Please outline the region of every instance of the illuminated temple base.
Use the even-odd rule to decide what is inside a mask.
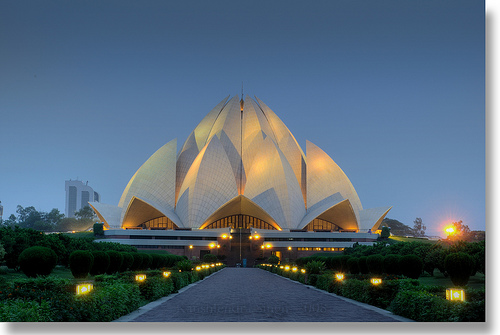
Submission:
[[[215,254],[225,263],[229,266],[234,266],[239,263],[250,267],[261,262],[272,255],[276,255],[283,261],[290,260],[290,261],[317,253],[341,253],[345,248],[350,247],[356,242],[362,245],[373,245],[379,235],[370,233],[336,232],[283,231],[260,229],[241,229],[221,228],[219,229],[167,230],[105,230],[105,237],[102,241],[119,243],[136,246],[140,250],[163,250],[173,254],[186,256],[190,259],[202,258],[207,253]]]

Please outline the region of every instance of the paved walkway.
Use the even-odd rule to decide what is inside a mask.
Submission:
[[[357,302],[322,291],[287,279],[257,268],[226,268],[182,290],[177,294],[163,298],[115,321],[156,322],[296,322],[384,322],[411,321],[378,308]]]

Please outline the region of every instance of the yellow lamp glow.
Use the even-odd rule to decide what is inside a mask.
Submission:
[[[215,247],[215,243],[211,243],[209,246],[210,248],[214,248]]]
[[[305,274],[306,272],[306,270],[305,269],[301,269],[301,273]]]
[[[285,271],[289,271],[290,269],[290,267],[288,266],[286,266],[284,267]]]
[[[166,271],[164,271],[163,274],[164,277],[169,277],[171,273],[172,272]]]
[[[223,238],[221,239],[227,239],[228,237],[228,235],[227,234],[223,234],[221,237]]]
[[[193,249],[193,245],[189,245],[189,249]]]
[[[464,301],[465,299],[464,294],[464,290],[462,289],[447,289],[446,292],[446,298],[447,300],[456,301]]]
[[[285,266],[280,266],[280,269],[283,269],[284,267]]]
[[[266,248],[269,249],[273,246],[270,244],[266,244]]]
[[[87,284],[81,284],[77,285],[76,289],[76,293],[77,295],[86,294],[90,292],[93,288],[93,284],[89,284],[91,283]]]
[[[220,248],[220,245],[217,245],[217,248]]]
[[[232,239],[233,237],[234,236],[229,236],[229,239]]]
[[[342,273],[337,273],[335,276],[338,281],[340,281],[344,280],[344,274]]]
[[[293,267],[292,270],[293,272],[297,272],[298,270],[298,268],[297,267]]]
[[[261,245],[261,249],[264,249],[265,248],[264,245]]]
[[[289,245],[288,250],[292,250],[292,247],[290,246]]]
[[[374,285],[378,285],[382,283],[382,279],[378,278],[371,278],[370,282]]]
[[[211,264],[211,267],[215,267],[215,264]]]
[[[252,238],[252,236],[249,236],[250,241]]]
[[[197,266],[196,269],[198,271],[200,271],[202,269],[201,266]]]
[[[146,275],[144,274],[139,274],[135,276],[135,280],[141,282],[145,280],[146,279]]]
[[[255,235],[254,237],[255,239],[259,239],[261,237],[259,235]]]

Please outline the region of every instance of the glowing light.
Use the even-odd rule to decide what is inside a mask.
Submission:
[[[249,236],[250,241],[252,238],[252,236]]]
[[[342,273],[337,273],[335,276],[338,281],[340,281],[344,280],[344,274]]]
[[[292,247],[290,246],[289,245],[288,250],[292,250]]]
[[[232,239],[233,237],[234,236],[229,236],[229,239]]]
[[[76,288],[76,293],[77,295],[86,294],[90,292],[93,288],[93,284],[78,284]]]
[[[223,234],[221,237],[223,238],[221,239],[227,239],[228,237],[228,235],[227,234]]]
[[[144,274],[139,274],[135,276],[135,280],[141,282],[142,282],[146,279],[146,275]]]
[[[168,271],[164,271],[163,274],[164,277],[168,278],[171,274],[172,273]]]
[[[211,243],[209,246],[210,248],[214,248],[215,247],[215,243]]]
[[[456,301],[465,301],[464,292],[464,290],[462,289],[447,289],[446,292],[446,298],[447,300]]]
[[[305,269],[301,269],[301,273],[305,274],[306,272],[306,270]]]
[[[259,235],[255,235],[254,238],[258,240],[260,237]]]
[[[382,279],[378,278],[371,278],[370,282],[374,285],[378,285],[382,283]]]
[[[261,245],[261,249],[264,249],[265,248],[264,245]]]
[[[214,267],[215,267],[215,264],[212,264],[209,266]]]
[[[284,267],[285,271],[289,271],[290,269],[290,267],[288,265]]]
[[[293,272],[297,272],[298,270],[298,268],[297,267],[293,267],[292,270]]]
[[[193,245],[189,245],[189,249],[193,249]]]
[[[220,248],[220,245],[217,245],[217,248]]]
[[[283,269],[284,267],[285,266],[280,266],[280,269]]]
[[[451,235],[452,234],[455,232],[455,228],[453,226],[449,226],[445,228],[445,231],[449,234]]]
[[[196,269],[198,271],[200,271],[202,269],[201,266],[197,266]]]
[[[266,244],[265,248],[266,247],[268,249],[272,248],[272,245],[270,244]]]

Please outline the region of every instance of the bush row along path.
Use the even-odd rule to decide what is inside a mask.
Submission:
[[[202,281],[194,284],[177,294],[164,298],[160,301],[155,302],[115,321],[152,322],[330,322],[385,322],[412,321],[392,314],[387,311],[328,293],[257,268],[226,268],[213,274]]]

